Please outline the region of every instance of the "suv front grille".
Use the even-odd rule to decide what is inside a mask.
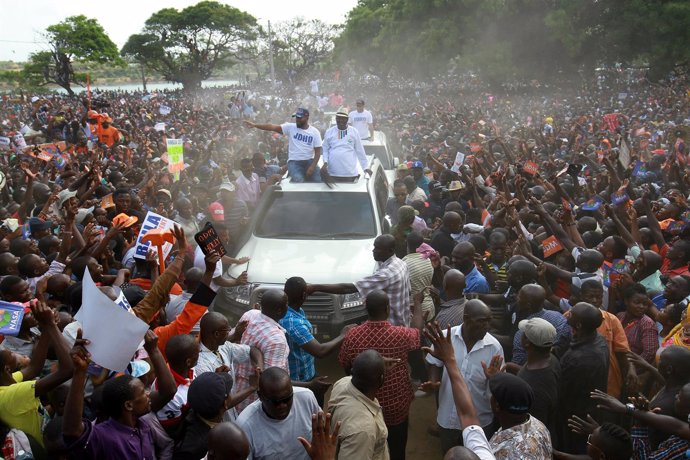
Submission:
[[[334,310],[334,299],[333,295],[327,294],[311,294],[306,300],[303,306],[303,308],[308,315],[308,317],[311,312],[323,314],[332,313]],[[256,295],[256,299],[251,303],[260,303],[264,290],[257,290]]]

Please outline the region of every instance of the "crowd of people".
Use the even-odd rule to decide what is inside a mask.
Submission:
[[[314,78],[307,87],[212,88],[189,94],[173,90],[149,94],[113,92],[70,98],[63,95],[5,94],[0,107],[0,295],[3,302],[0,389],[1,454],[3,459],[276,459],[405,459],[412,400],[419,398],[438,414],[427,438],[446,459],[682,459],[690,449],[690,267],[690,178],[685,140],[690,124],[688,78],[679,71],[657,85],[632,72],[614,71],[578,88],[532,85],[490,88],[471,75],[420,82]],[[373,242],[377,272],[355,283],[316,285],[294,273],[281,289],[264,290],[258,305],[233,324],[215,309],[222,290],[247,284],[250,273],[231,278],[227,269],[249,261],[233,257],[264,191],[281,181],[346,182],[368,172],[363,143],[382,130],[399,161],[385,210],[391,227]],[[87,336],[81,324],[93,283],[111,302],[150,326],[144,336],[118,338],[137,349],[125,369],[107,369],[91,358],[101,337]],[[338,337],[319,343],[303,306],[313,293],[360,294],[366,305],[367,321],[346,326]],[[172,222],[164,236],[172,249],[142,249],[140,234],[152,214]],[[317,359],[335,355],[347,376],[333,383],[317,373]],[[203,247],[196,237],[210,222],[225,251]],[[20,306],[22,324],[8,325],[10,306]]]

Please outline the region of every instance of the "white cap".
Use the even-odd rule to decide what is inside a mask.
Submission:
[[[557,336],[557,332],[554,326],[547,321],[541,318],[530,318],[532,319],[519,321],[519,330],[523,331],[528,340],[536,346],[544,348],[553,346]]]

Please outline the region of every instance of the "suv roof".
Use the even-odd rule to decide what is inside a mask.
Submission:
[[[338,182],[331,188],[323,182],[318,183],[314,182],[293,183],[289,178],[286,173],[279,185],[282,190],[287,192],[294,191],[303,191],[326,192],[330,191],[347,192],[360,192],[367,191],[370,177],[363,174],[360,175],[357,181],[353,182]],[[382,168],[381,162],[375,157],[367,155],[369,167],[375,176],[377,170]]]

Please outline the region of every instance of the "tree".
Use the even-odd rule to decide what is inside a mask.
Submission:
[[[361,70],[384,78],[394,69],[403,76],[427,77],[444,73],[452,61],[458,63],[460,68],[474,71],[490,83],[500,84],[511,79],[548,81],[578,78],[581,71],[590,72],[602,65],[642,63],[650,67],[650,75],[661,76],[676,66],[690,63],[690,2],[683,0],[361,0],[349,13],[342,33],[336,41],[336,55],[343,60],[350,61]]]
[[[213,1],[203,1],[180,11],[173,8],[165,8],[153,14],[146,22],[142,34],[132,35],[122,51],[126,54],[144,60],[149,67],[161,73],[168,81],[181,83],[187,91],[199,88],[202,81],[211,77],[215,69],[231,65],[244,44],[254,39],[257,32],[256,19],[247,13],[233,7]]]
[[[50,84],[57,84],[66,90],[70,96],[74,94],[71,85],[84,79],[74,73],[73,61],[120,64],[117,47],[108,36],[100,24],[94,19],[81,15],[70,17],[59,23],[48,27],[45,34],[50,50],[38,52],[31,55],[23,71],[26,79],[33,84],[39,86]]]
[[[321,64],[329,60],[333,49],[333,41],[339,30],[339,26],[328,24],[318,19],[310,20],[298,17],[291,20],[276,24],[273,33],[273,38],[274,59],[276,68],[284,71],[286,75],[297,79],[314,70]]]
[[[140,65],[143,90],[146,91],[147,78],[145,73],[148,61],[153,56],[157,56],[159,59],[163,57],[162,49],[159,45],[157,37],[152,34],[132,34],[121,50],[121,55]]]

